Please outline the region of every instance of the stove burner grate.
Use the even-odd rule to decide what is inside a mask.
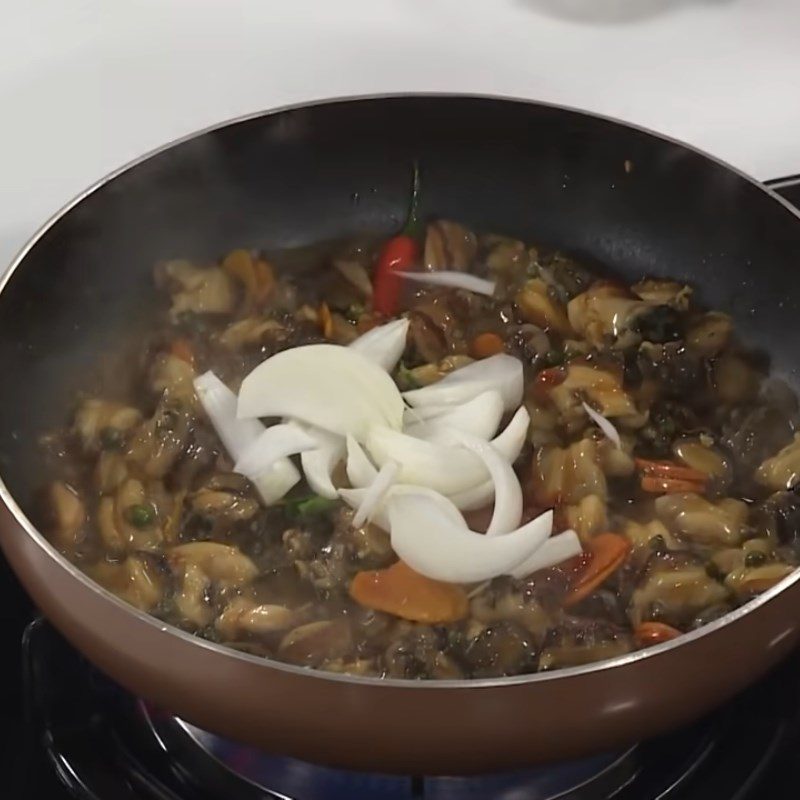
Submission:
[[[800,685],[795,658],[721,711],[691,727],[618,753],[516,772],[468,777],[406,777],[348,772],[267,754],[210,734],[172,716],[158,713],[128,694],[95,671],[43,620],[30,623],[23,642],[26,759],[19,759],[21,797],[56,797],[31,787],[46,773],[54,774],[73,799],[85,800],[296,800],[593,800],[749,800],[794,798],[800,775],[795,755],[800,746]]]
[[[638,748],[634,747],[622,753],[598,755],[584,760],[537,768],[481,776],[459,777],[413,777],[354,772],[316,765],[290,758],[265,754],[253,748],[235,743],[202,730],[174,717],[162,714],[143,703],[139,703],[138,712],[164,750],[175,756],[202,786],[216,785],[223,796],[245,797],[251,791],[271,792],[279,797],[294,800],[351,800],[355,798],[380,798],[384,800],[554,800],[602,800],[618,792],[634,779],[639,770]]]

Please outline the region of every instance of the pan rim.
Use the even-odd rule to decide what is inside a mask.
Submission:
[[[42,551],[81,584],[156,631],[176,636],[189,645],[203,648],[218,656],[236,659],[262,669],[275,669],[299,677],[378,688],[422,691],[440,689],[455,690],[496,689],[568,679],[627,666],[660,656],[709,636],[757,610],[800,580],[800,567],[763,593],[714,621],[667,642],[612,658],[584,665],[522,675],[480,679],[421,680],[348,675],[297,666],[243,652],[195,636],[133,607],[95,582],[68,560],[43,536],[17,503],[0,473],[0,498],[16,522]],[[31,236],[14,257],[0,278],[0,294],[4,291],[16,271],[39,242],[56,224],[83,201],[110,182],[155,157],[178,146],[211,133],[253,120],[320,106],[387,100],[433,99],[448,100],[488,100],[523,106],[532,106],[592,119],[643,134],[679,148],[726,170],[762,192],[800,222],[800,211],[767,185],[721,159],[693,145],[637,124],[571,106],[512,95],[432,91],[376,93],[318,98],[247,113],[193,131],[154,148],[111,171],[88,186],[51,215]],[[794,625],[775,639],[774,644],[794,630]]]

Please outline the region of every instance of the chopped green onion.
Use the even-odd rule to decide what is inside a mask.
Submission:
[[[303,519],[324,514],[337,507],[341,502],[337,499],[330,499],[315,495],[300,498],[296,498],[286,501],[284,505],[287,515],[294,518]]]
[[[412,371],[401,361],[395,372],[395,381],[399,388],[404,391],[420,388],[420,385],[415,378]]]

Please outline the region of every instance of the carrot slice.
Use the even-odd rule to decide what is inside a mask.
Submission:
[[[634,637],[639,647],[646,647],[668,641],[680,636],[682,632],[671,626],[664,623],[654,621],[650,621],[639,624],[634,631]]]
[[[695,482],[704,482],[708,479],[707,475],[699,470],[686,466],[680,465],[670,461],[654,461],[638,458],[634,460],[640,471],[647,475],[668,479],[676,479]]]
[[[587,550],[591,557],[586,566],[578,575],[564,603],[568,607],[575,604],[587,596],[599,586],[619,568],[626,558],[631,548],[631,544],[626,537],[613,533],[602,533],[593,537],[589,542]]]
[[[470,345],[470,354],[477,359],[483,359],[504,352],[505,346],[502,338],[497,334],[490,332],[486,332],[476,336],[472,341]]]
[[[169,352],[175,357],[186,362],[194,367],[195,356],[193,350],[189,341],[183,338],[177,338],[170,343]]]
[[[320,325],[322,332],[326,339],[331,339],[333,335],[333,323],[332,316],[327,303],[323,302],[320,305],[318,314]]]
[[[707,483],[680,479],[665,478],[651,475],[647,475],[641,478],[641,487],[645,492],[666,494],[673,493],[703,493]]]
[[[459,586],[432,580],[414,571],[401,560],[388,568],[374,571],[364,571],[357,573],[349,587],[349,595],[362,606],[385,612],[411,621],[429,623],[439,623],[455,621],[464,618],[468,611],[468,600],[466,592]]]

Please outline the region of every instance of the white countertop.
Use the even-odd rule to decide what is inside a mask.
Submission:
[[[762,179],[800,172],[800,2],[794,0],[191,0],[4,0],[0,42],[0,264],[4,263],[44,219],[82,188],[118,165],[163,142],[219,120],[260,109],[311,99],[364,93],[430,90],[494,93],[535,98],[582,107],[630,120],[694,143]]]

